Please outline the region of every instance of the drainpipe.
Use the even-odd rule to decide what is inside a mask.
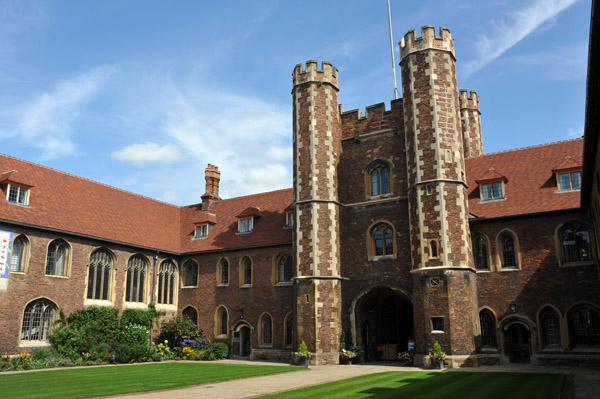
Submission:
[[[152,281],[151,295],[150,304],[153,304],[155,307],[154,300],[154,296],[156,284],[156,269],[159,252],[158,250],[154,256],[153,266]],[[153,344],[152,343],[153,327],[154,320],[151,324],[150,328],[149,345]]]

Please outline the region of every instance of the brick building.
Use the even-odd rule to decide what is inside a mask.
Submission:
[[[341,333],[347,333],[368,361],[393,359],[414,344],[416,364],[426,364],[432,344],[439,340],[451,366],[514,362],[549,363],[600,363],[600,277],[598,260],[598,103],[597,50],[591,52],[585,139],[576,139],[489,154],[483,153],[478,94],[457,89],[453,38],[448,29],[425,26],[419,35],[410,30],[400,42],[403,98],[392,102],[388,111],[383,103],[344,113],[338,102],[338,71],[332,64],[309,61],[293,70],[293,108],[294,175],[293,188],[229,199],[219,198],[219,168],[209,164],[205,172],[206,191],[199,204],[177,207],[2,154],[0,158],[0,185],[7,199],[0,202],[0,235],[10,255],[0,279],[0,352],[14,352],[48,344],[51,323],[60,308],[68,313],[85,306],[111,306],[144,309],[151,302],[170,316],[181,313],[193,319],[209,338],[231,344],[233,357],[288,359],[303,339],[318,364],[338,363]]]

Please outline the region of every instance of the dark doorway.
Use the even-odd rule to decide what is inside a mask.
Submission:
[[[520,323],[516,323],[509,326],[506,331],[506,336],[509,359],[509,362],[514,363],[530,363],[530,332],[526,326]]]
[[[233,333],[232,348],[231,352],[233,357],[237,358],[241,357],[245,358],[250,356],[251,352],[251,329],[247,325],[243,325],[236,328]]]
[[[411,302],[402,294],[389,288],[376,288],[361,299],[356,308],[357,345],[364,348],[366,361],[396,360],[398,353],[408,350],[408,340],[414,340],[413,333],[413,311]]]

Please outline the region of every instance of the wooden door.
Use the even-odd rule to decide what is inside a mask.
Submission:
[[[525,325],[516,323],[507,328],[507,333],[508,347],[509,361],[512,363],[530,363],[530,332]]]

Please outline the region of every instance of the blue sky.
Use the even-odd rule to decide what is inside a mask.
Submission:
[[[222,172],[221,196],[225,198],[289,187],[292,179],[292,133],[291,73],[295,64],[311,59],[331,61],[339,70],[340,99],[345,111],[385,101],[388,110],[393,93],[386,0],[226,1],[8,1],[0,0],[0,152],[181,206],[198,202],[204,191],[204,173],[207,163],[217,164]],[[429,25],[448,27],[454,36],[459,89],[475,90],[480,96],[484,150],[490,152],[579,137],[583,132],[591,0],[499,0],[391,1],[396,63],[399,59],[397,43],[407,31]]]

